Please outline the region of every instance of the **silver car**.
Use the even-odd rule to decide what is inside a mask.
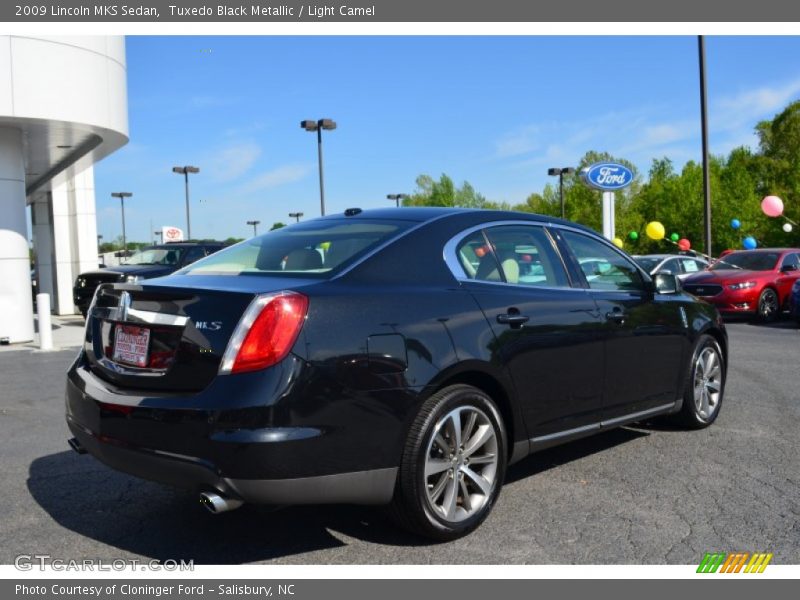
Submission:
[[[698,256],[667,254],[650,254],[646,255],[639,255],[633,256],[634,260],[645,270],[652,275],[659,273],[672,274],[682,280],[691,275],[704,270],[708,267],[709,263],[706,259]]]

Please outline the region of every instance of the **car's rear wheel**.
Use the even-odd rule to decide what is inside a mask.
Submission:
[[[720,347],[716,340],[710,335],[702,335],[697,344],[689,368],[682,408],[678,416],[681,423],[685,426],[696,429],[706,427],[715,421],[719,413],[723,399],[726,375],[726,367]]]
[[[404,449],[392,511],[397,521],[406,528],[419,534],[439,540],[451,540],[467,534],[480,525],[491,511],[501,488],[506,466],[506,434],[502,419],[493,401],[482,391],[471,386],[459,384],[442,389],[426,401],[411,427]]]
[[[757,316],[760,321],[765,322],[772,322],[777,318],[779,311],[779,302],[777,294],[772,288],[765,288],[760,294],[757,307]]]

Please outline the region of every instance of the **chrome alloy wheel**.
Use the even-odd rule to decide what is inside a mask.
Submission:
[[[718,408],[722,383],[722,369],[720,357],[716,350],[712,347],[705,347],[696,358],[694,376],[694,400],[698,415],[705,420],[710,418]]]
[[[425,470],[424,474],[427,502],[437,516],[451,522],[463,521],[480,512],[493,493],[498,467],[498,441],[495,429],[487,415],[475,406],[461,406],[449,412],[437,422],[425,456]]]
[[[759,315],[764,321],[769,321],[775,318],[779,311],[778,295],[772,289],[767,289],[763,291],[759,300],[758,309]]]

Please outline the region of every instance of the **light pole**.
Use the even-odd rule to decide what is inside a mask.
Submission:
[[[154,234],[157,238],[157,243],[159,244],[163,243],[163,232],[160,230],[154,230]]]
[[[297,223],[299,223],[300,219],[305,214],[302,212],[292,212],[287,215],[291,218],[295,218]]]
[[[247,224],[252,226],[253,228],[254,237],[257,236],[257,227],[260,222],[259,220],[250,220],[246,222]]]
[[[575,169],[571,167],[567,167],[563,168],[548,168],[548,176],[559,176],[559,188],[560,204],[561,218],[565,219],[565,208],[563,192],[563,175],[571,175],[575,173]]]
[[[700,88],[701,122],[701,138],[703,157],[703,191],[704,203],[703,207],[705,254],[710,258],[712,254],[712,244],[711,221],[712,217],[711,208],[710,174],[709,165],[708,140],[707,107],[706,78],[705,67],[705,49],[704,36],[698,35],[698,44]]]
[[[122,223],[123,252],[123,256],[126,256],[127,249],[126,238],[125,220],[124,199],[127,197],[131,197],[133,194],[129,192],[115,192],[110,195],[115,198],[119,198],[121,203]]]
[[[192,238],[191,234],[190,215],[189,190],[189,181],[188,174],[195,174],[199,173],[200,169],[194,166],[185,166],[181,167],[177,166],[172,168],[173,173],[183,174],[185,178],[185,193],[186,207],[187,229],[187,239],[191,240]]]
[[[387,199],[392,200],[396,202],[396,207],[400,208],[400,204],[401,200],[406,198],[409,196],[406,194],[388,194],[386,197]]]
[[[334,130],[337,126],[336,122],[330,119],[320,119],[316,121],[312,120],[302,120],[300,126],[308,132],[317,132],[318,148],[319,177],[320,183],[320,195],[321,215],[325,216],[324,186],[323,173],[322,131],[323,130]]]

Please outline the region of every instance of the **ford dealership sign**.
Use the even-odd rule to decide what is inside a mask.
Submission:
[[[616,163],[596,163],[583,169],[581,174],[585,182],[590,186],[603,191],[613,191],[623,189],[632,183],[633,179],[633,175],[632,171],[623,165]]]

